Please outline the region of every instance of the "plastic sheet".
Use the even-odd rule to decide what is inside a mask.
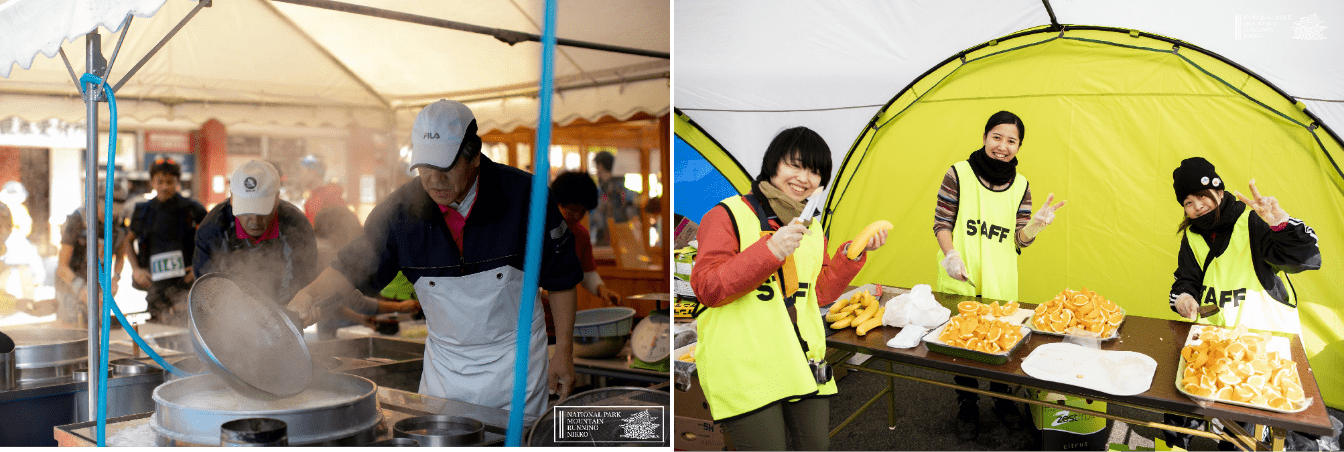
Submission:
[[[883,324],[887,326],[902,327],[909,325],[917,325],[927,329],[934,328],[944,323],[950,318],[951,310],[941,305],[934,299],[930,286],[926,284],[920,284],[912,288],[910,292],[897,296],[887,301],[883,318]]]

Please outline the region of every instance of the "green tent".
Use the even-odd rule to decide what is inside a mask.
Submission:
[[[1066,288],[1095,290],[1136,315],[1177,319],[1168,307],[1168,295],[1180,242],[1176,229],[1184,213],[1174,198],[1170,174],[1183,158],[1201,156],[1214,163],[1228,187],[1249,194],[1248,181],[1254,178],[1262,194],[1276,197],[1287,212],[1313,228],[1321,238],[1322,269],[1289,276],[1299,298],[1305,348],[1326,404],[1344,408],[1344,304],[1338,291],[1340,270],[1344,265],[1344,241],[1336,240],[1344,229],[1344,177],[1336,160],[1344,156],[1340,138],[1278,89],[1233,62],[1179,40],[1126,29],[1070,26],[1064,31],[1049,27],[1030,28],[959,52],[916,78],[878,111],[845,156],[828,198],[827,232],[836,247],[874,220],[886,219],[895,224],[888,251],[876,253],[854,283],[878,282],[901,286],[933,284],[939,267],[932,225],[937,189],[947,168],[980,147],[985,120],[996,111],[1009,110],[1023,118],[1027,131],[1019,156],[1018,171],[1029,179],[1036,211],[1049,193],[1068,201],[1055,220],[1019,258],[1021,302],[1043,302]]]

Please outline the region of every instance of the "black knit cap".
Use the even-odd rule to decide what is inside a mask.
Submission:
[[[1216,172],[1213,164],[1200,157],[1192,157],[1182,161],[1179,167],[1173,171],[1173,185],[1178,203],[1183,204],[1187,196],[1206,189],[1225,190],[1225,185]]]

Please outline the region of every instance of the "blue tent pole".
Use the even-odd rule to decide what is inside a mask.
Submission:
[[[538,96],[540,101],[536,142],[527,230],[527,242],[523,286],[520,298],[520,311],[517,324],[513,393],[505,445],[512,447],[520,447],[524,423],[532,318],[537,297],[543,229],[546,217],[547,188],[549,165],[548,161],[551,130],[551,101],[553,89],[553,56],[556,40],[554,30],[556,17],[555,0],[546,0],[542,41],[542,69]]]

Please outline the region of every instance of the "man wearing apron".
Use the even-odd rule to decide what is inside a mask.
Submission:
[[[420,111],[412,129],[412,166],[419,176],[399,188],[372,210],[365,223],[365,233],[341,250],[336,261],[296,297],[289,307],[305,316],[305,323],[316,317],[312,304],[330,294],[385,286],[401,271],[413,284],[428,322],[424,370],[418,392],[436,397],[507,410],[511,402],[515,347],[522,286],[531,175],[483,156],[473,114],[464,104],[441,99]],[[584,278],[574,251],[574,239],[553,201],[547,203],[538,286],[548,291],[555,323],[556,346],[553,358],[547,358],[547,334],[539,296],[526,297],[534,306],[529,334],[530,344],[525,418],[534,419],[544,414],[547,398],[547,382],[564,399],[573,383],[573,331],[576,285]]]
[[[241,276],[251,282],[243,287],[260,299],[283,305],[297,292],[313,280],[318,269],[316,263],[317,256],[315,235],[307,219],[295,205],[279,199],[280,175],[272,164],[260,160],[248,160],[235,169],[230,180],[230,198],[215,206],[203,220],[196,234],[192,268],[199,275],[220,272]]]

